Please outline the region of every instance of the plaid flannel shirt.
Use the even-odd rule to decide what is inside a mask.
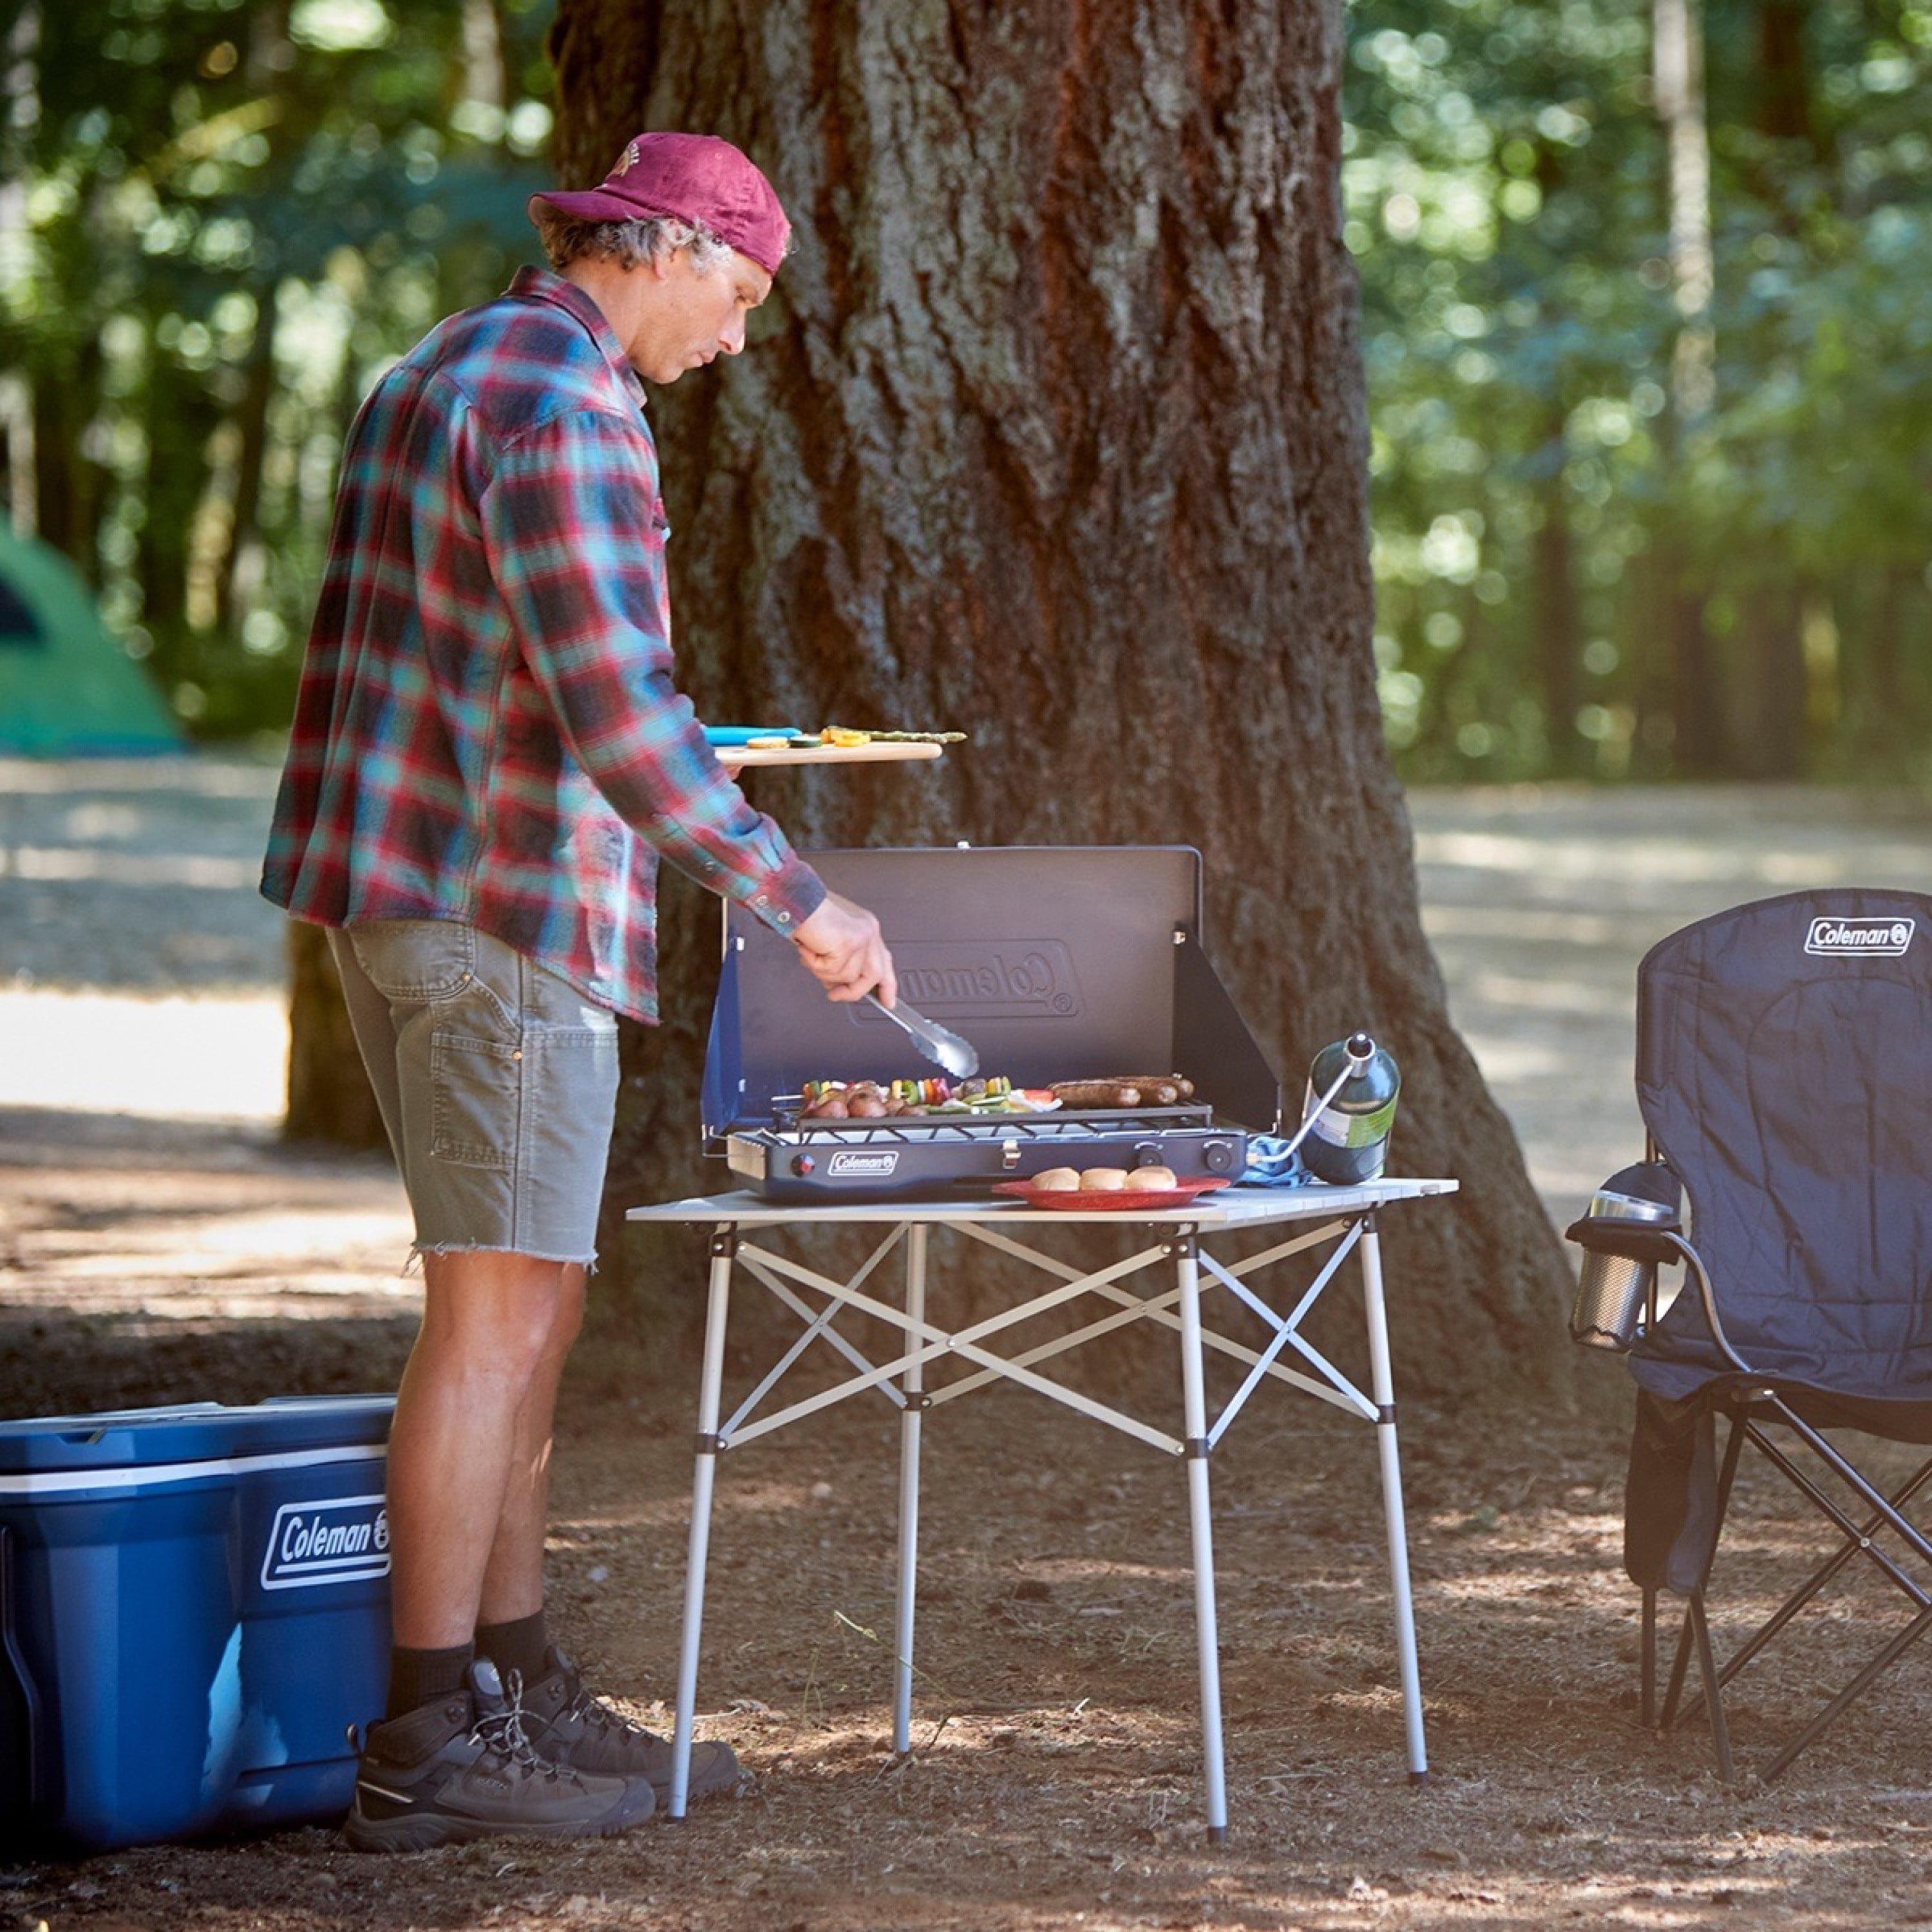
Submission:
[[[638,379],[595,302],[563,278],[526,268],[502,298],[442,323],[382,379],[362,408],[345,448],[331,544],[263,869],[262,892],[298,918],[334,926],[391,917],[468,922],[554,969],[596,1001],[640,1019],[656,1017],[655,906],[658,855],[788,934],[823,901],[823,883],[725,776],[674,677],[657,458]]]

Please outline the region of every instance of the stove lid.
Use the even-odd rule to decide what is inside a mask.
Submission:
[[[876,913],[893,952],[904,999],[974,1044],[984,1075],[1002,1074],[1021,1084],[1178,1070],[1196,1082],[1198,1099],[1228,1120],[1259,1130],[1274,1126],[1281,1113],[1280,1088],[1207,957],[1202,943],[1202,859],[1189,847],[972,847],[846,850],[808,855],[830,886]],[[925,1077],[935,1072],[898,1028],[868,1005],[833,1004],[796,961],[793,946],[738,904],[730,904],[706,1061],[703,1112],[707,1136],[770,1120],[770,1100],[815,1078]]]

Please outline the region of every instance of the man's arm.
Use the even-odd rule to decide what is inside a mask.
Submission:
[[[661,536],[649,523],[658,498],[654,458],[647,442],[620,418],[585,411],[530,431],[502,455],[478,506],[494,578],[511,614],[526,662],[543,689],[569,748],[618,812],[681,869],[711,890],[746,903],[766,924],[800,944],[801,960],[836,1000],[854,1001],[875,986],[889,1004],[897,996],[893,968],[876,920],[862,908],[832,896],[772,820],[752,809],[706,739],[689,700],[675,687]]]
[[[674,677],[662,532],[651,521],[657,498],[654,460],[642,429],[614,415],[585,410],[529,430],[500,453],[478,506],[485,549],[526,664],[542,690],[566,745],[616,812],[682,870],[709,889],[745,903],[766,922],[788,938],[819,908],[826,889],[771,819],[754,811],[724,771]]]

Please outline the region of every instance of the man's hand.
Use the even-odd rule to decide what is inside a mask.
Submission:
[[[876,918],[870,912],[836,894],[830,894],[819,908],[797,928],[794,936],[802,962],[825,988],[828,998],[836,1002],[854,1002],[875,988],[880,1001],[889,1007],[896,1003],[896,980],[893,962]]]

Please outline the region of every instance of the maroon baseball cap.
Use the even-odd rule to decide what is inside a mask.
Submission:
[[[628,142],[603,182],[592,190],[550,191],[531,197],[531,214],[541,202],[568,218],[584,220],[626,220],[665,217],[705,226],[770,274],[776,274],[786,250],[790,226],[774,190],[764,174],[740,149],[719,137],[671,132],[640,133]]]

